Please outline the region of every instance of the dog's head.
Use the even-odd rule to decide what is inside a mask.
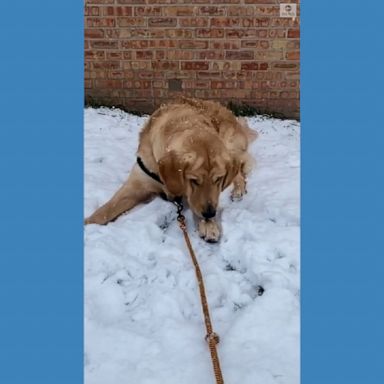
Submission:
[[[182,196],[186,198],[191,208],[196,215],[202,218],[208,219],[214,217],[216,213],[220,192],[229,186],[238,172],[240,167],[240,162],[232,155],[228,151],[220,140],[215,135],[207,140],[197,140],[186,147],[184,151],[170,150],[159,162],[159,169],[160,175],[171,197]]]

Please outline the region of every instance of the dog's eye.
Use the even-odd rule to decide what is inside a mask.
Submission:
[[[200,184],[198,180],[196,179],[191,179],[191,184],[194,186],[199,186]]]
[[[213,181],[214,184],[218,184],[221,183],[221,182],[223,178],[222,176],[220,177],[218,177],[215,179]]]

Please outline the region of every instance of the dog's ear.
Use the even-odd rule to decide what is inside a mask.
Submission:
[[[169,151],[165,156],[160,159],[158,163],[160,176],[164,184],[169,192],[175,197],[184,195],[184,173],[186,164],[183,160],[183,157],[173,151]]]
[[[225,174],[222,186],[222,191],[228,187],[233,181],[235,177],[238,173],[240,171],[240,167],[241,165],[239,160],[235,157],[231,157],[231,159],[230,160],[226,162],[226,174]]]

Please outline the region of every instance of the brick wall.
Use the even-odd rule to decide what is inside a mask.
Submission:
[[[85,94],[87,103],[118,106],[137,111],[151,112],[160,104],[181,94],[186,96],[218,100],[224,103],[231,101],[238,103],[243,102],[265,112],[279,113],[287,117],[299,118],[299,20],[279,18],[279,0],[85,0]],[[294,3],[299,0],[283,1]]]

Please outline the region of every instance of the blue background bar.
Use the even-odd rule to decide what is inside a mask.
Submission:
[[[50,1],[39,1],[2,2],[0,43],[1,50],[0,177],[1,190],[0,272],[0,382],[6,384],[20,383],[53,384],[74,384],[83,382],[83,203],[83,1]]]
[[[383,174],[384,159],[383,86],[383,62],[378,56],[381,51],[383,6],[382,2],[328,1],[303,1],[301,19],[302,53],[301,64],[302,94],[302,311],[302,384],[384,384],[383,354],[384,336],[384,308],[383,301],[384,267],[383,234],[384,200]]]

